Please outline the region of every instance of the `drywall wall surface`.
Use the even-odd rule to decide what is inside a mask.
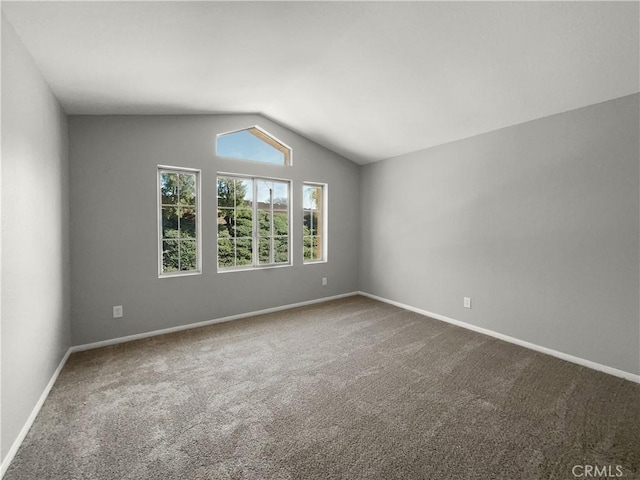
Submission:
[[[359,166],[267,119],[256,115],[205,115],[199,116],[70,116],[72,295],[72,344],[78,345],[225,317],[355,291],[358,287],[358,245],[353,241],[359,228]],[[292,179],[292,266],[246,271],[218,273],[216,253],[216,177],[219,172]],[[194,276],[158,278],[157,165],[167,165],[200,169],[202,185],[202,244],[203,274]],[[215,147],[216,134],[259,125],[293,149],[293,165],[288,167],[217,157]],[[328,263],[302,264],[302,185],[304,181],[328,183]],[[111,318],[114,305],[123,305],[124,315],[121,319]],[[328,284],[322,287],[322,276],[327,278]]]
[[[639,228],[639,98],[636,94],[391,159],[363,167],[361,185],[361,287],[363,291],[634,374],[640,373],[639,272],[640,259]],[[463,296],[472,298],[472,309],[463,308]]]
[[[3,16],[2,21],[2,295],[2,460],[6,456],[70,345],[68,215],[68,137],[66,116],[13,29]]]

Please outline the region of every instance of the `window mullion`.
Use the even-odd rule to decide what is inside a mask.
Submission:
[[[269,229],[270,239],[270,253],[269,264],[273,264],[275,259],[274,254],[274,248],[275,244],[274,239],[274,230],[273,226],[274,222],[273,209],[273,204],[274,200],[273,193],[273,189],[274,188],[270,188],[270,220],[269,224],[270,230]],[[273,183],[272,186],[273,187]]]
[[[233,266],[236,267],[237,265],[237,236],[234,236],[232,240],[233,244]]]
[[[182,174],[178,174],[177,177],[178,178],[177,189],[176,207],[177,225],[178,237],[176,243],[177,243],[178,263],[178,271],[182,271],[181,266],[181,244],[180,240],[181,236],[180,213],[181,212],[180,205],[181,182]]]
[[[259,266],[259,240],[258,236],[259,232],[258,209],[258,190],[257,179],[253,178],[252,181],[252,191],[253,189],[252,198],[253,198],[252,203],[252,263],[254,267]]]

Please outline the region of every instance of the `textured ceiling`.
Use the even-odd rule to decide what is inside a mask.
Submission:
[[[639,4],[635,2],[257,2],[2,2],[2,8],[68,114],[260,113],[357,162],[372,162],[618,97],[639,91]]]

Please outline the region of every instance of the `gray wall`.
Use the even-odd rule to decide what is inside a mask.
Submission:
[[[631,373],[640,374],[639,275],[640,258],[639,231],[639,98],[636,94],[384,161],[363,167],[361,183],[361,290]],[[463,296],[472,297],[472,309],[463,309]]]
[[[2,16],[2,256],[2,309],[2,395],[2,441],[1,454],[4,459],[70,345],[69,294],[67,118],[11,26]]]
[[[354,291],[358,289],[358,251],[356,242],[359,226],[359,166],[262,117],[250,115],[223,115],[217,116],[70,116],[72,305],[72,342],[77,345],[187,324]],[[291,267],[224,273],[216,273],[216,175],[218,171],[293,179],[292,253],[295,264]],[[203,274],[178,278],[157,278],[157,239],[156,170],[158,164],[198,168],[202,170]],[[293,167],[284,167],[215,157],[215,134],[254,125],[258,124],[293,148]],[[303,180],[329,183],[329,263],[302,265],[302,225],[301,194]],[[113,305],[124,305],[124,318],[112,319]],[[321,286],[321,277],[328,277],[328,286]]]

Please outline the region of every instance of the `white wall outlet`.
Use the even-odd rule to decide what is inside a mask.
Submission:
[[[123,316],[123,306],[121,305],[119,306],[113,306],[113,318],[122,318]]]
[[[327,277],[322,277],[322,286],[326,286],[327,284]]]
[[[463,304],[465,308],[467,308],[471,309],[471,298],[469,297],[464,297]]]

